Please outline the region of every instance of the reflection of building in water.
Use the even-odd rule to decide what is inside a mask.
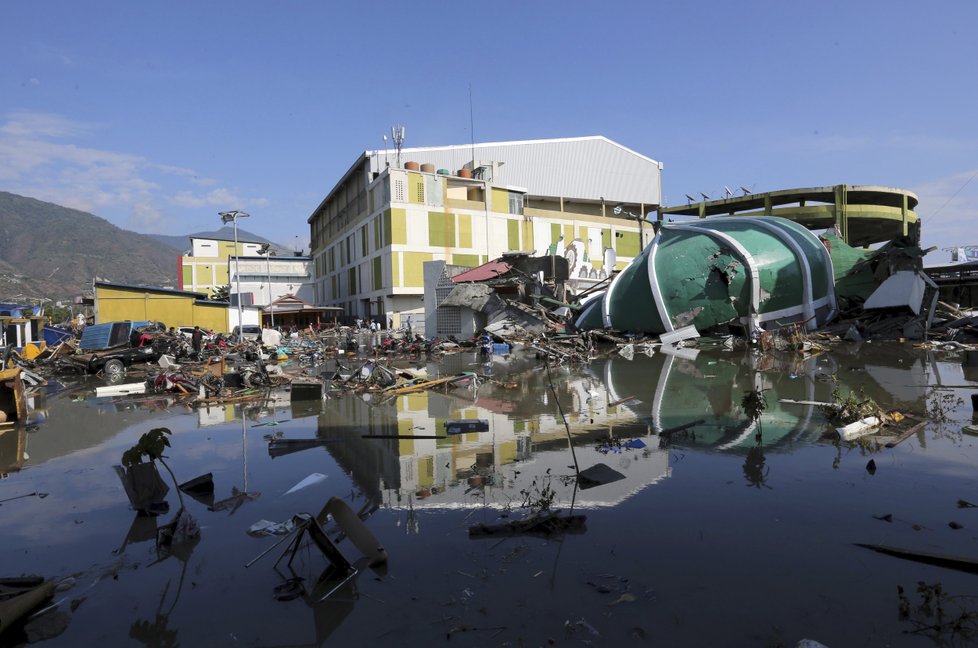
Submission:
[[[319,437],[344,439],[327,445],[330,453],[370,497],[382,498],[386,504],[396,507],[454,508],[476,506],[518,506],[525,497],[544,487],[544,479],[558,492],[555,506],[569,506],[573,495],[573,458],[568,448],[566,431],[552,394],[546,387],[546,374],[538,371],[513,377],[514,385],[485,384],[476,389],[463,387],[446,394],[433,391],[410,394],[379,404],[354,396],[326,402],[319,424]],[[564,375],[566,371],[554,369],[557,396],[573,432],[576,453],[582,470],[596,463],[607,463],[623,474],[624,480],[576,494],[576,507],[610,506],[668,474],[668,454],[654,443],[649,447],[602,454],[595,448],[609,438],[630,439],[648,432],[644,426],[635,427],[635,416],[622,406],[607,407],[609,400],[596,379],[588,375]],[[485,419],[488,431],[447,436],[445,422],[458,419]],[[363,440],[362,435],[400,437]],[[403,438],[435,435],[442,438]]]
[[[523,368],[516,359],[505,369],[497,364],[492,383],[452,388],[446,393],[435,390],[386,399],[377,394],[350,395],[324,402],[317,433],[330,453],[372,501],[405,508],[518,507],[548,485],[556,490],[556,506],[598,507],[614,505],[669,474],[669,448],[678,447],[744,456],[745,478],[760,487],[767,472],[765,453],[786,452],[817,439],[827,428],[815,401],[831,401],[835,375],[844,380],[843,391],[868,386],[881,404],[885,396],[870,376],[886,374],[887,382],[907,382],[923,372],[919,363],[898,363],[903,369],[876,360],[863,371],[852,371],[854,358],[819,355],[712,352],[685,349],[681,355],[662,353],[628,360],[618,357],[595,360],[584,368],[552,367],[550,375],[531,358]],[[624,475],[623,480],[573,492],[574,458],[569,450],[561,409],[572,432],[577,461],[582,470],[601,463]],[[743,396],[760,389],[768,403],[757,424],[749,421],[742,408]],[[457,419],[485,419],[487,431],[447,436],[446,422]],[[471,354],[460,355],[437,366],[444,376],[470,369]],[[639,438],[646,446],[620,449],[615,443]]]

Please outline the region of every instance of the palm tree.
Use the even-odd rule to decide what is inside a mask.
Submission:
[[[228,283],[227,285],[221,286],[214,289],[211,295],[211,300],[213,301],[230,302],[230,286]]]

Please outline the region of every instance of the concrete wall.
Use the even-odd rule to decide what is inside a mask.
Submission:
[[[198,302],[199,296],[194,294],[181,294],[177,292],[158,292],[137,287],[96,286],[95,293],[96,323],[126,320],[149,320],[163,322],[167,327],[190,326],[196,325],[219,332],[228,332],[228,305]]]

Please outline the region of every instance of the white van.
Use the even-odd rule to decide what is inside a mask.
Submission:
[[[250,339],[257,340],[261,338],[261,327],[256,325],[244,325],[243,327],[235,326],[232,332],[233,335],[242,339]],[[239,327],[241,329],[241,333],[239,337]]]

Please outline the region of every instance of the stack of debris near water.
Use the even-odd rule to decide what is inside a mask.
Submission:
[[[30,388],[49,378],[92,372],[109,382],[100,395],[166,393],[193,405],[263,399],[270,388],[283,387],[325,398],[351,391],[392,395],[430,389],[448,390],[492,379],[490,364],[515,353],[528,353],[558,363],[586,363],[605,353],[626,355],[692,347],[787,349],[805,352],[839,340],[854,342],[870,339],[953,342],[961,349],[978,334],[978,316],[940,299],[937,286],[922,269],[923,252],[908,239],[894,240],[877,249],[853,248],[832,232],[818,235],[785,218],[756,216],[658,224],[656,238],[626,267],[603,277],[569,277],[567,259],[554,253],[538,257],[514,252],[474,268],[449,268],[442,261],[426,279],[426,332],[436,332],[444,319],[463,334],[425,337],[411,330],[364,330],[343,326],[296,331],[289,335],[265,328],[259,340],[237,340],[214,334],[196,349],[186,337],[155,322],[110,323],[87,327],[81,339],[66,338],[30,358],[9,347],[5,350],[3,368],[20,367],[22,379]],[[477,350],[484,364],[470,372],[429,375],[419,361],[468,350]]]

